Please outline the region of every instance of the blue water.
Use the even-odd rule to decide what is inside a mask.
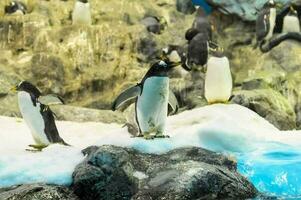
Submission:
[[[264,149],[260,149],[255,152],[237,155],[238,159],[238,168],[239,172],[246,176],[256,187],[260,192],[267,194],[271,196],[275,196],[280,197],[284,199],[301,199],[301,148],[293,148],[286,145],[276,144],[272,148]]]
[[[207,14],[210,14],[212,10],[211,6],[207,4],[205,0],[192,0],[192,1],[195,5],[199,5],[203,7],[205,10]]]

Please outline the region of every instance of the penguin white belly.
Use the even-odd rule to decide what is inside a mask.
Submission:
[[[86,25],[91,25],[91,21],[90,5],[89,3],[85,3],[79,2],[77,1],[74,8],[72,15],[72,17],[73,25],[77,24]]]
[[[205,80],[205,98],[207,99],[208,103],[227,102],[229,99],[231,95],[232,91],[232,78],[230,68],[229,61],[226,56],[221,58],[215,57],[210,57],[207,64],[207,70]]]
[[[37,103],[36,106],[33,105],[30,94],[26,92],[20,91],[22,92],[18,92],[18,100],[20,111],[23,117],[23,118],[30,129],[33,137],[36,143],[39,144],[45,145],[49,145],[50,143],[44,131],[45,126],[43,118],[40,112],[40,103]]]
[[[276,21],[276,10],[275,8],[271,8],[270,11],[269,23],[270,27],[269,25],[269,30],[267,36],[266,35],[266,40],[270,40],[268,39],[272,38],[275,25]]]
[[[168,107],[169,87],[169,77],[150,77],[145,80],[143,87],[142,95],[138,97],[136,108],[136,112],[138,123],[142,133],[159,133],[164,134],[165,130],[165,126],[167,118]]]
[[[294,16],[286,16],[284,17],[282,33],[295,32],[300,32],[300,25],[298,17]]]

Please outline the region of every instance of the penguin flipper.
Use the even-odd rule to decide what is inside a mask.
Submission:
[[[186,31],[185,36],[186,40],[190,41],[191,40],[192,40],[194,36],[198,34],[200,32],[198,30],[194,28],[191,28]]]
[[[172,92],[174,91],[169,90],[169,97],[168,104],[172,111],[171,110],[170,114],[174,114],[177,113],[179,106],[177,99],[174,93]]]
[[[62,99],[63,98],[55,94],[48,94],[50,95],[40,96],[38,99],[38,101],[42,104],[49,106],[51,105],[55,105],[64,104],[64,100]]]
[[[114,111],[118,109],[123,105],[131,100],[134,100],[137,96],[141,94],[141,87],[138,83],[138,85],[132,87],[124,91],[116,98],[112,104],[112,108],[110,108]]]

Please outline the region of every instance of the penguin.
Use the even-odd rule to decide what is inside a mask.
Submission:
[[[73,12],[72,13],[72,24],[75,25],[91,25],[92,23],[90,8],[90,2],[89,4],[88,0],[76,0],[76,1]]]
[[[212,31],[213,27],[208,20],[205,12],[203,8],[199,6],[197,6],[197,9],[194,21],[191,28],[187,30],[185,36],[186,40],[190,41],[197,33],[201,33],[205,34],[208,38],[208,40],[211,40],[212,38]]]
[[[12,1],[8,4],[10,5],[6,5],[4,10],[5,12],[5,14],[16,15],[25,15],[27,12],[27,8],[25,4],[19,1]]]
[[[19,108],[23,118],[30,130],[35,143],[35,144],[28,145],[38,151],[39,151],[53,143],[58,143],[69,146],[59,135],[55,122],[54,114],[48,105],[59,104],[64,104],[64,102],[59,96],[53,95],[49,95],[43,96],[37,87],[27,81],[21,81],[18,85],[12,88],[10,91],[17,92]]]
[[[169,90],[169,81],[168,72],[178,64],[163,61],[163,59],[154,63],[150,68],[140,83],[126,90],[119,95],[115,100],[112,105],[112,110],[114,111],[121,108],[125,104],[129,102],[135,102],[135,117],[137,125],[138,125],[139,133],[138,137],[144,137],[145,139],[162,138],[169,137],[165,133],[166,123],[168,112],[168,106],[170,106],[171,112],[176,113],[178,109],[178,103],[176,98],[172,91]]]
[[[215,51],[212,52],[212,56],[210,56],[210,57],[207,64],[207,70],[205,76],[205,90],[204,95],[206,99],[209,104],[218,103],[224,103],[228,101],[231,96],[233,84],[229,61],[227,57],[224,54],[222,48],[218,47]]]
[[[296,32],[300,32],[300,22],[299,20],[297,11],[291,6],[290,5],[290,10],[288,14],[284,17],[283,22],[282,33]]]
[[[259,11],[256,21],[256,37],[257,41],[256,48],[259,44],[260,46],[260,47],[266,42],[270,40],[272,38],[276,22],[276,15],[277,17],[276,9],[276,5],[274,1],[275,0],[269,0],[268,2],[264,4],[263,8]]]
[[[196,17],[191,28],[186,31],[185,36],[185,37],[188,42],[187,62],[186,63],[187,66],[198,65],[205,66],[208,60],[208,58],[210,50],[216,48],[216,44],[212,42],[212,31],[213,29],[207,18],[204,10],[200,7],[197,8]]]

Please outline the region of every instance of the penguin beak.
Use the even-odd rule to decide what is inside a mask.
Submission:
[[[10,92],[15,93],[17,92],[17,86],[13,86],[15,87],[10,88]]]

